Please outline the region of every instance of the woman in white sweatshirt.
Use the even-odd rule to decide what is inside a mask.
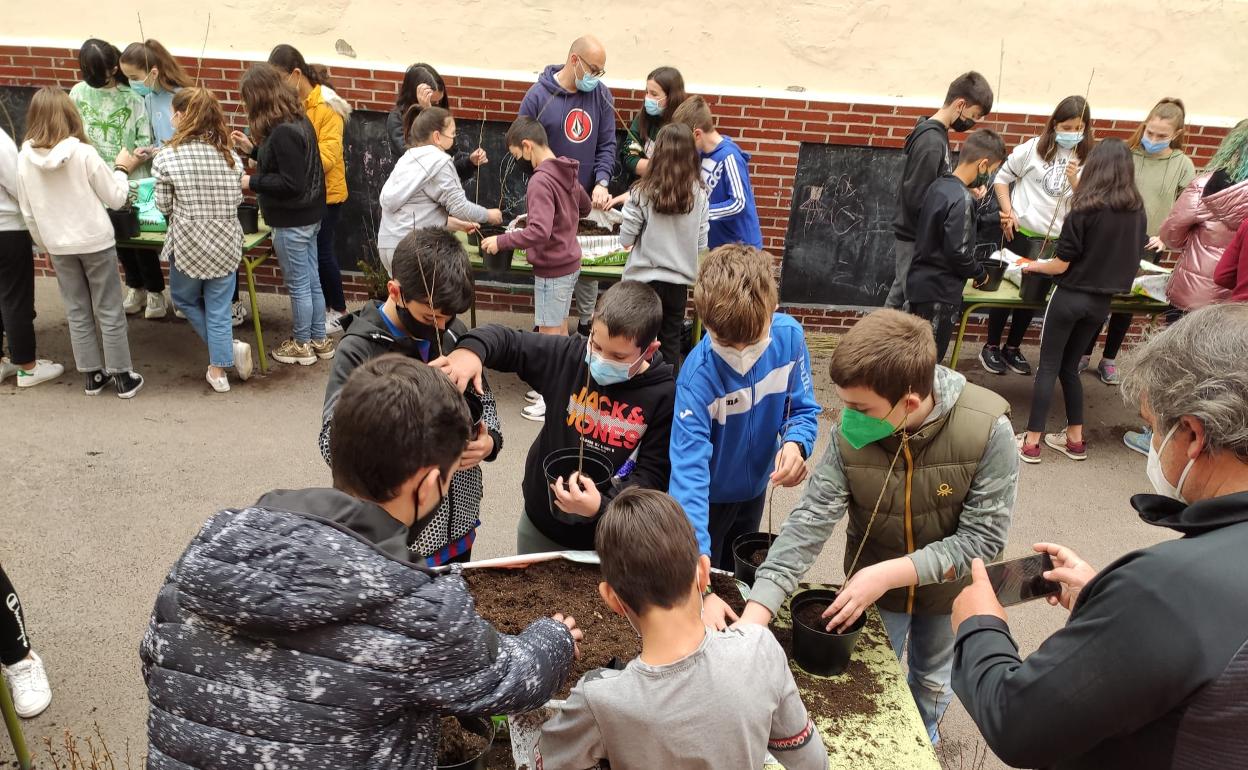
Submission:
[[[44,87],[34,95],[27,116],[27,138],[19,154],[17,180],[19,206],[37,249],[50,255],[66,310],[76,368],[86,375],[85,393],[95,396],[112,384],[120,398],[133,398],[143,386],[143,378],[132,370],[113,227],[105,209],[124,206],[129,193],[127,175],[143,161],[122,147],[117,154],[114,167],[110,169],[87,140],[80,115],[68,95],[56,88]]]
[[[378,237],[379,255],[387,274],[391,274],[391,262],[394,250],[403,237],[415,229],[425,227],[447,227],[464,230],[475,229],[470,223],[501,224],[502,216],[500,209],[486,209],[468,200],[454,166],[452,156],[447,153],[455,146],[456,124],[448,111],[439,107],[430,107],[423,110],[409,110],[406,129],[411,145],[398,162],[382,189],[380,199],[382,214]]]

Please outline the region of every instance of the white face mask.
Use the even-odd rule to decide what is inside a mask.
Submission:
[[[1185,466],[1176,485],[1172,485],[1166,478],[1161,465],[1161,455],[1180,424],[1176,423],[1166,435],[1159,448],[1154,449],[1151,444],[1147,464],[1147,475],[1157,494],[1177,500],[1184,503],[1189,502],[1182,496],[1181,491],[1187,477],[1194,464],[1195,459],[1190,459]]]
[[[742,349],[738,349],[718,343],[712,340],[711,345],[713,352],[717,355],[735,371],[743,376],[749,372],[761,357],[769,345],[771,340],[770,335]]]

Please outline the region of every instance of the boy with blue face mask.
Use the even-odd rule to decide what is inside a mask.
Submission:
[[[619,491],[630,486],[666,490],[671,468],[668,456],[675,386],[671,365],[665,362],[657,339],[663,312],[658,295],[645,283],[624,280],[605,291],[594,314],[590,336],[559,336],[522,331],[494,323],[468,332],[453,352],[430,365],[441,367],[461,388],[479,382],[483,368],[515,373],[542,396],[550,411],[529,451],[522,486],[524,510],[517,535],[518,554],[568,549],[592,550],[598,518]],[[600,461],[610,466],[611,478],[599,487],[589,475],[559,476],[549,483],[545,471],[545,460],[556,452],[580,453],[583,442],[586,469],[592,469]]]
[[[741,623],[768,623],[817,558],[837,523],[848,514],[845,568],[850,578],[823,615],[830,630],[845,629],[873,604],[877,603],[895,653],[900,657],[909,640],[908,683],[933,742],[938,741],[937,725],[953,694],[950,688],[954,641],[950,618],[953,600],[968,581],[973,558],[994,561],[1003,550],[1016,496],[1018,466],[1006,400],[966,381],[964,376],[939,365],[929,322],[887,308],[862,318],[840,341],[831,359],[830,374],[844,408],[826,453],[797,507],[791,512],[758,572]]]

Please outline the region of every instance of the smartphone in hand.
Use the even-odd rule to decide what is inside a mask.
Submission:
[[[991,584],[1002,606],[1009,606],[1036,599],[1059,594],[1061,589],[1060,584],[1043,578],[1043,573],[1054,568],[1050,555],[1045,552],[1024,557],[988,565],[986,569]]]

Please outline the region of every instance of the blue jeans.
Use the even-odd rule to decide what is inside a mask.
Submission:
[[[274,228],[272,232],[272,242],[282,270],[283,278],[291,298],[292,314],[292,336],[296,342],[302,344],[325,338],[325,299],[320,287],[317,248],[317,235],[321,226],[319,222],[307,226]]]
[[[907,662],[909,687],[933,744],[939,741],[937,726],[953,696],[950,685],[955,639],[949,615],[912,615],[886,611],[881,608],[880,612],[894,652],[900,661],[908,636],[909,648]]]
[[[232,329],[231,309],[233,292],[237,284],[234,273],[211,279],[198,279],[190,277],[178,270],[175,256],[170,268],[170,292],[175,306],[185,314],[189,323],[208,346],[210,365],[227,369],[233,366]]]
[[[535,325],[542,327],[562,327],[569,313],[574,290],[580,271],[578,270],[568,275],[555,278],[534,277],[534,299]]]

